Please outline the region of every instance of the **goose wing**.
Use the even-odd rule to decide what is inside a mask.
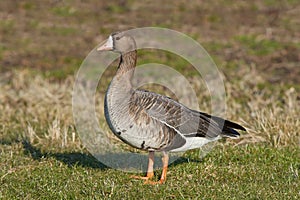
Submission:
[[[159,94],[143,90],[136,90],[133,96],[133,101],[136,107],[137,107],[145,113],[154,120],[161,122],[170,128],[174,130],[181,136],[184,138],[187,137],[199,137],[214,138],[220,135],[231,137],[235,137],[240,136],[238,132],[233,129],[245,130],[243,127],[237,124],[221,118],[211,116],[208,114],[196,111],[190,109],[170,98]]]

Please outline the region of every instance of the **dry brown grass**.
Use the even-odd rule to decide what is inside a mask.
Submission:
[[[73,124],[72,115],[71,95],[73,82],[72,78],[66,80],[60,83],[55,83],[45,79],[39,75],[34,76],[26,70],[21,71],[16,71],[12,73],[7,73],[1,76],[0,93],[1,110],[0,119],[2,127],[1,136],[1,140],[11,142],[9,141],[20,140],[25,137],[31,142],[42,145],[56,147],[80,147],[80,142],[78,136],[75,132],[75,128]]]
[[[72,104],[71,97],[74,81],[74,77],[70,77],[63,81],[59,82],[52,82],[39,75],[34,75],[26,70],[10,72],[1,76],[0,83],[0,113],[1,131],[0,136],[2,141],[11,142],[15,140],[19,140],[26,137],[31,143],[53,149],[60,148],[82,149],[83,147],[76,131],[72,116]],[[232,83],[225,79],[227,94],[227,117],[233,120],[239,122],[247,128],[248,132],[242,135],[241,139],[233,142],[240,144],[258,142],[264,142],[276,147],[283,146],[300,144],[300,126],[299,115],[300,111],[299,100],[299,95],[293,87],[285,90],[279,86],[275,91],[267,88],[259,89],[253,82],[259,82],[260,78],[253,69],[246,77],[242,80]],[[97,97],[98,103],[100,123],[104,124],[103,108],[102,110],[103,99]],[[207,95],[200,86],[195,85],[201,93]],[[204,104],[210,105],[203,97],[199,97]],[[108,130],[106,126],[104,130]]]
[[[237,76],[242,77],[242,78],[230,83],[229,80],[225,80],[227,90],[228,102],[228,117],[242,122],[247,128],[248,134],[242,136],[243,140],[240,143],[249,142],[265,142],[274,146],[300,145],[300,129],[299,125],[300,121],[298,116],[300,112],[300,105],[299,92],[295,87],[279,84],[270,85],[260,74],[255,67],[248,67],[242,66]]]

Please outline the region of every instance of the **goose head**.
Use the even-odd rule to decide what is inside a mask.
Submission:
[[[112,51],[123,54],[124,53],[136,50],[136,44],[134,39],[130,36],[121,32],[117,32],[119,33],[114,33],[110,35],[106,42],[104,44],[97,48],[97,51]]]

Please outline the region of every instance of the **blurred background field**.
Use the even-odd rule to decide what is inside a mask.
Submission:
[[[296,199],[300,198],[299,174],[300,164],[300,1],[294,0],[233,1],[229,0],[211,1],[134,1],[98,1],[92,0],[58,1],[0,1],[0,186],[0,199],[83,199],[123,198],[158,199],[168,198],[243,199]],[[223,75],[227,99],[227,117],[247,127],[247,133],[243,133],[240,139],[223,141],[201,161],[198,157],[199,150],[190,151],[176,164],[171,165],[167,183],[162,186],[143,186],[142,182],[130,179],[130,174],[107,168],[93,158],[87,151],[81,142],[73,122],[71,96],[76,73],[86,55],[112,32],[150,26],[174,29],[191,37],[200,43],[212,57]],[[139,52],[138,64],[153,62],[166,64],[186,75],[192,83],[195,78],[186,62],[171,54],[143,50]],[[194,85],[199,95],[200,108],[207,112],[208,94],[202,86]],[[107,73],[107,84],[115,71],[113,67]],[[105,91],[105,87],[99,87],[100,97]],[[100,116],[100,123],[105,124],[104,118]],[[103,99],[98,98],[99,104],[103,103]]]

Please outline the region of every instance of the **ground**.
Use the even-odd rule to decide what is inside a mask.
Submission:
[[[299,115],[300,111],[300,19],[300,3],[296,0],[233,1],[229,0],[221,0],[216,2],[200,1],[194,2],[181,0],[177,1],[115,1],[103,2],[91,0],[85,1],[29,1],[0,1],[0,127],[0,199],[118,199],[122,198],[131,199],[186,199],[300,199],[300,193],[300,127]],[[241,139],[221,141],[205,158],[199,159],[199,150],[187,151],[183,157],[170,165],[166,184],[158,186],[143,185],[142,181],[129,179],[131,174],[109,168],[98,162],[87,150],[80,139],[72,118],[72,91],[76,73],[87,54],[111,33],[116,31],[145,26],[153,26],[173,29],[186,34],[200,43],[212,57],[223,75],[226,91],[227,104],[226,117],[241,124],[247,128],[247,132],[241,132]],[[186,76],[190,82],[195,83],[196,76],[185,61],[165,52],[144,50],[139,52],[138,64],[153,62],[168,64]],[[201,109],[208,112],[209,94],[203,86],[194,84],[199,100]],[[99,96],[97,103],[102,105],[105,89],[116,68],[112,67],[107,73],[98,90]],[[99,122],[108,129],[103,116],[103,108],[99,106]],[[149,86],[149,89],[168,94],[164,88]],[[156,171],[156,179],[160,176],[160,171]]]

